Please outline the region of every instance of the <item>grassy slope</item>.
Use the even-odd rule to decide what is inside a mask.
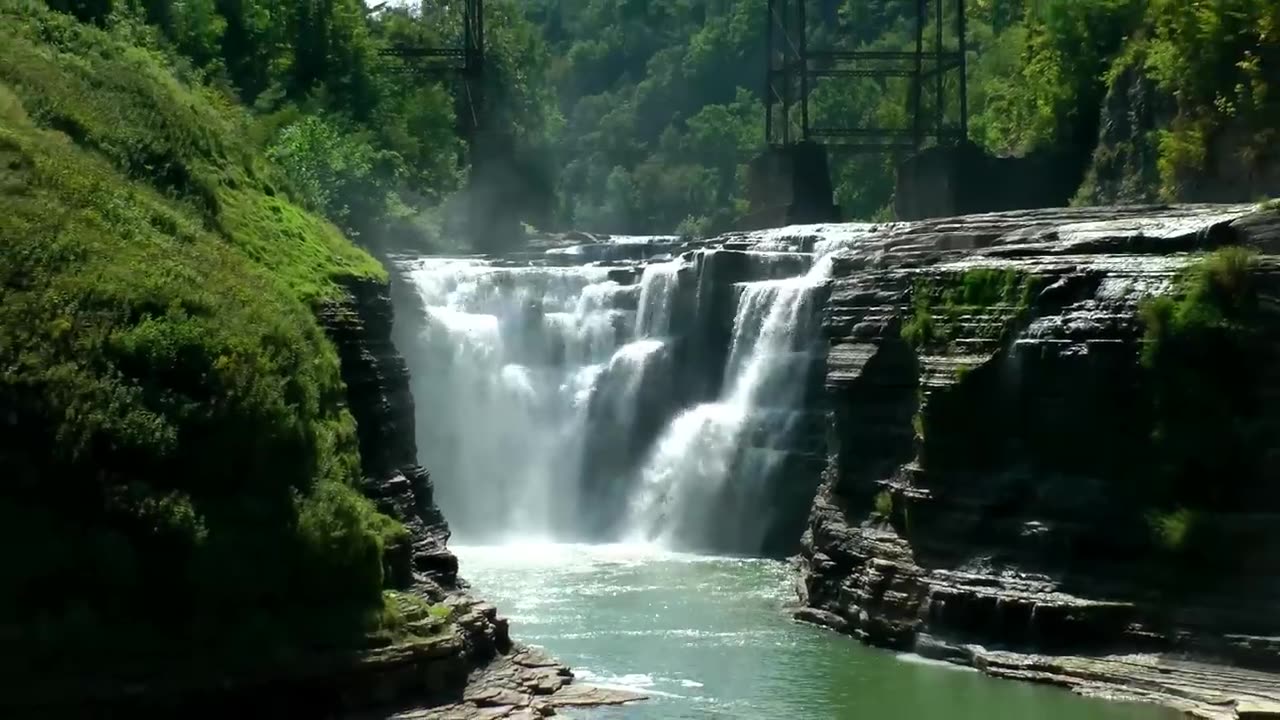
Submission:
[[[353,420],[345,409],[337,356],[312,317],[311,305],[335,296],[343,278],[381,276],[382,269],[329,225],[289,202],[274,171],[243,142],[245,117],[213,92],[176,80],[162,55],[133,44],[122,29],[105,33],[27,2],[7,0],[0,7],[0,469],[0,616],[18,621],[0,632],[8,647],[23,643],[52,663],[73,662],[76,649],[105,651],[97,636],[109,626],[132,638],[111,651],[149,653],[151,643],[133,630],[173,622],[153,638],[160,645],[190,634],[232,643],[223,628],[246,625],[305,635],[314,628],[282,619],[319,615],[341,632],[355,629],[381,609],[381,545],[398,527],[349,489],[359,463]],[[261,646],[269,644],[270,632],[252,638]]]

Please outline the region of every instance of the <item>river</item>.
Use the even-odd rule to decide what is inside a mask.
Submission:
[[[515,544],[500,546],[455,546],[463,574],[478,594],[495,603],[510,620],[514,638],[543,648],[573,667],[580,681],[637,690],[651,696],[648,701],[620,708],[570,713],[573,717],[632,719],[779,718],[831,720],[884,718],[970,720],[1170,720],[1178,715],[1154,706],[1113,703],[1082,698],[1060,689],[993,679],[971,670],[869,648],[848,637],[789,620],[786,609],[794,600],[788,565],[773,560],[703,556],[669,552],[644,545]]]

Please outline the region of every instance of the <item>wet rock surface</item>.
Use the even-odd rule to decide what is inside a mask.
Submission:
[[[1136,449],[1150,444],[1150,408],[1141,362],[1144,299],[1172,291],[1179,273],[1206,252],[1227,245],[1247,245],[1262,253],[1250,274],[1262,296],[1266,337],[1280,338],[1280,258],[1275,257],[1277,214],[1248,206],[1153,206],[1028,211],[879,226],[838,226],[811,232],[846,236],[846,251],[835,260],[825,312],[828,463],[805,530],[797,586],[805,608],[797,617],[855,635],[866,642],[972,665],[993,675],[1063,685],[1083,693],[1160,702],[1205,717],[1271,717],[1280,677],[1280,510],[1274,449],[1264,452],[1255,478],[1205,478],[1204,482],[1243,483],[1250,494],[1241,511],[1212,513],[1198,519],[1231,549],[1184,567],[1155,546],[1142,510],[1154,504],[1138,479],[1154,471]],[[1025,283],[1025,293],[959,311],[923,305],[914,297],[925,286],[961,286],[974,270],[998,271]],[[1272,341],[1271,360],[1254,389],[1262,398],[1280,399],[1280,355]],[[1267,401],[1262,424],[1280,429],[1276,402]]]
[[[525,648],[509,654],[475,670],[469,678],[465,693],[459,701],[435,707],[414,709],[396,713],[390,716],[395,720],[477,720],[481,718],[539,718],[557,715],[557,709],[619,705],[644,699],[643,695],[629,691],[571,684],[572,676],[568,670],[536,650]]]

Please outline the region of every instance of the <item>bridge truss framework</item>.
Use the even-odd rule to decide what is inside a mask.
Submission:
[[[433,46],[398,44],[379,51],[378,55],[393,62],[401,72],[451,79],[458,82],[458,120],[461,132],[474,158],[476,141],[485,124],[485,94],[484,89],[486,58],[486,44],[484,0],[462,0],[462,29],[460,44]]]
[[[801,142],[818,142],[848,151],[874,153],[918,151],[931,142],[939,145],[957,143],[968,137],[966,0],[899,0],[914,6],[911,16],[915,49],[903,50],[811,48],[812,33],[806,0],[767,0],[766,142],[773,147],[786,147]],[[827,80],[884,82],[897,78],[908,80],[907,121],[903,126],[883,126],[855,123],[837,126],[814,124],[809,102],[817,83]],[[949,3],[953,9],[951,19],[946,18]],[[948,108],[955,113],[948,119]],[[935,97],[925,97],[930,90]]]

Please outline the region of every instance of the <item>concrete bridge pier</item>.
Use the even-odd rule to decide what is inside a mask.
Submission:
[[[834,202],[826,147],[811,141],[787,145],[770,147],[752,161],[748,169],[747,190],[750,212],[742,223],[742,229],[757,229],[798,224],[836,222],[840,221],[840,209]]]

